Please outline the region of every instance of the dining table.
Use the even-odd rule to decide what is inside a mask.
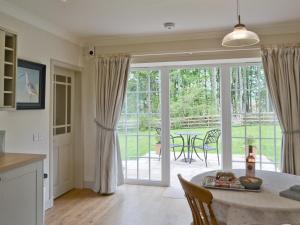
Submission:
[[[287,189],[294,185],[300,185],[300,176],[277,172],[257,170],[255,176],[262,179],[263,183],[259,192],[236,191],[232,190],[209,189],[213,196],[212,208],[218,220],[228,225],[284,225],[300,225],[300,201],[290,199],[280,196],[279,192]],[[210,171],[208,172],[202,173],[195,176],[191,179],[191,182],[197,185],[202,185],[202,181],[205,176],[215,176],[218,171]],[[229,172],[233,172],[236,177],[245,176],[245,170],[241,169],[233,169],[224,171]]]
[[[178,135],[184,138],[185,135],[186,137],[186,142],[187,144],[183,146],[184,148],[187,147],[187,158],[183,159],[181,160],[183,161],[192,163],[191,162],[193,161],[192,156],[192,152],[190,152],[194,149],[191,150],[192,146],[192,143],[191,142],[193,137],[198,136],[196,135],[200,135],[204,134],[202,132],[190,131],[180,131],[175,133],[177,134],[175,135]]]

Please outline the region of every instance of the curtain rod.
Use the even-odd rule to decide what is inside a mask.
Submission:
[[[209,53],[226,52],[243,51],[257,50],[261,50],[261,48],[246,48],[244,49],[223,49],[211,51],[212,50],[196,51],[190,51],[176,52],[172,52],[166,53],[168,52],[157,53],[153,53],[135,54],[130,55],[133,57],[155,56],[174,55],[176,55],[184,54],[191,55],[201,53]]]
[[[298,47],[296,48],[300,47],[300,43],[284,43],[280,44],[268,44],[262,45],[262,49],[271,48],[283,48],[296,47],[294,48]]]

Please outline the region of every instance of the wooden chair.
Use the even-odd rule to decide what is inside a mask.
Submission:
[[[218,224],[211,206],[213,197],[210,191],[209,191],[186,180],[179,174],[178,175],[179,179],[190,207],[192,212],[193,220],[193,225],[218,225]]]

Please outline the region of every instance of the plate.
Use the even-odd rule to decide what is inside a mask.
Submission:
[[[239,180],[240,179],[236,179],[231,181],[220,181],[215,178],[217,177],[211,176],[205,176],[202,182],[202,186],[206,188],[216,189],[227,190],[236,191],[255,192],[259,192],[261,191],[260,187],[259,189],[247,189],[243,186]]]

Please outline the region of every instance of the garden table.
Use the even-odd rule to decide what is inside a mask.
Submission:
[[[188,131],[179,131],[181,132],[176,132],[176,135],[179,135],[183,137],[184,136],[186,136],[187,143],[188,144],[183,146],[186,147],[187,147],[188,153],[188,157],[182,160],[183,161],[189,160],[186,162],[190,162],[190,164],[192,160],[191,159],[191,146],[192,148],[191,140],[193,136],[194,138],[194,136],[203,134],[202,132]]]
[[[262,190],[261,192],[250,192],[240,191],[209,189],[213,195],[213,201],[212,206],[215,214],[218,220],[229,225],[274,225],[289,224],[293,225],[300,224],[300,202],[279,196],[279,192],[287,189],[292,186],[300,183],[300,176],[298,176],[282,173],[266,171],[256,171],[256,176],[263,179]],[[212,171],[200,174],[192,178],[191,182],[198,185],[202,185],[202,181],[205,176],[215,176],[217,171]],[[234,173],[237,177],[245,175],[245,170],[238,169],[240,170],[227,170]]]

